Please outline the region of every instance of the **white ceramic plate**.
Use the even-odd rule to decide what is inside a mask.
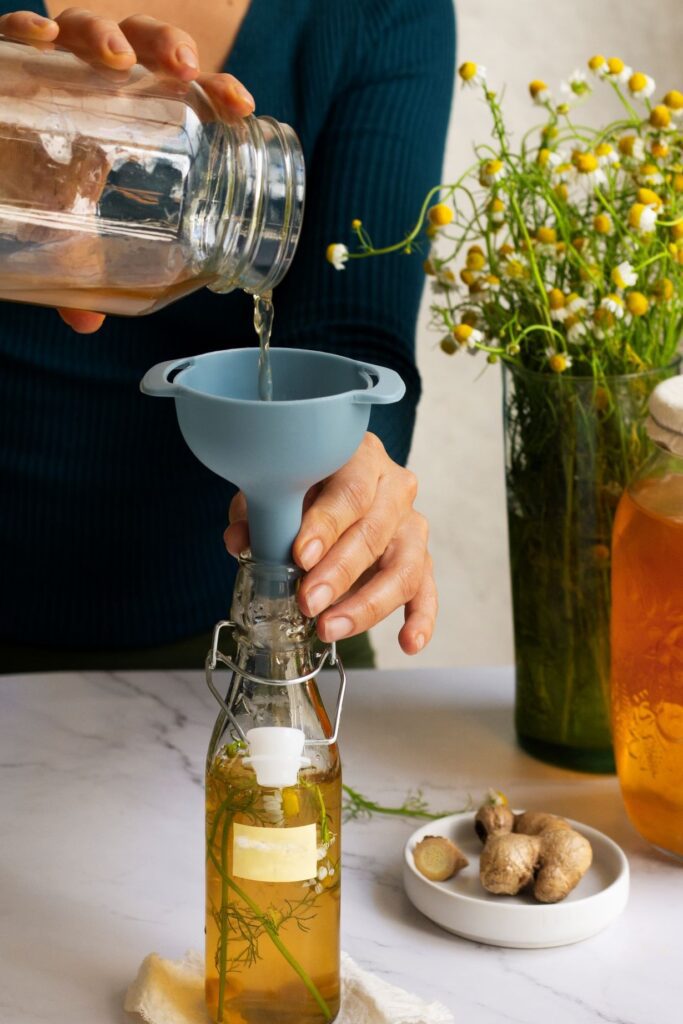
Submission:
[[[416,831],[406,843],[404,859],[404,884],[408,896],[417,909],[443,928],[465,938],[491,945],[521,948],[542,948],[578,942],[599,932],[620,914],[626,905],[629,889],[629,869],[626,857],[620,847],[603,833],[570,819],[570,823],[590,841],[593,851],[593,863],[581,882],[565,900],[556,904],[538,904],[531,895],[498,896],[485,892],[479,880],[479,861],[482,845],[474,830],[474,812],[448,816],[426,824]],[[446,882],[432,882],[419,873],[414,865],[413,850],[417,843],[427,835],[446,836],[458,845],[469,859],[469,865]]]

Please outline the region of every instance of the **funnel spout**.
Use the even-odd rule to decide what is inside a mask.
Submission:
[[[304,494],[272,496],[254,498],[247,495],[250,546],[254,557],[263,562],[286,565],[292,562],[292,546],[301,526]]]

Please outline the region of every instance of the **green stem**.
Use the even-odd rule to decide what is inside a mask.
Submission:
[[[333,1017],[331,1010],[308,973],[303,967],[292,955],[278,936],[277,931],[272,921],[234,880],[228,876],[227,872],[217,860],[210,848],[209,855],[222,880],[222,886],[230,889],[250,908],[272,942],[302,981],[322,1012],[326,1021],[331,1021]],[[227,849],[224,853],[223,846],[221,850],[222,863],[226,864]],[[221,1005],[219,1000],[219,1014],[221,1013]],[[221,927],[227,927],[227,920]],[[217,1020],[223,1020],[220,1015]]]
[[[227,980],[227,959],[229,896],[229,890],[226,873],[221,872],[221,895],[219,965],[219,985],[217,1015],[217,1024],[222,1024],[224,1011],[225,991]],[[227,864],[227,854],[229,830],[232,819],[230,815],[226,815],[223,827],[221,842],[221,862]]]

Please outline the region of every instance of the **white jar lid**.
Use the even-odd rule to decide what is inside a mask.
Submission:
[[[649,415],[646,426],[647,431],[652,440],[659,445],[677,455],[683,456],[683,374],[660,382],[650,396],[649,405]]]

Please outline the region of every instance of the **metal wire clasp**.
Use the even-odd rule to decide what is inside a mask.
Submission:
[[[306,739],[306,746],[332,746],[337,740],[347,679],[346,674],[336,649],[336,644],[332,643],[321,652],[315,652],[317,664],[313,671],[301,677],[282,680],[276,680],[258,676],[242,670],[230,657],[223,654],[218,648],[221,630],[225,628],[235,628],[236,624],[229,620],[223,620],[218,622],[214,628],[212,646],[207,655],[205,663],[206,680],[208,688],[224,712],[242,740],[246,742],[246,735],[232,712],[240,678],[259,684],[272,685],[290,685],[303,683],[316,678],[327,662],[338,669],[339,683],[332,736],[321,739]],[[219,661],[231,671],[231,678],[225,700],[221,695],[213,680],[213,674]]]

